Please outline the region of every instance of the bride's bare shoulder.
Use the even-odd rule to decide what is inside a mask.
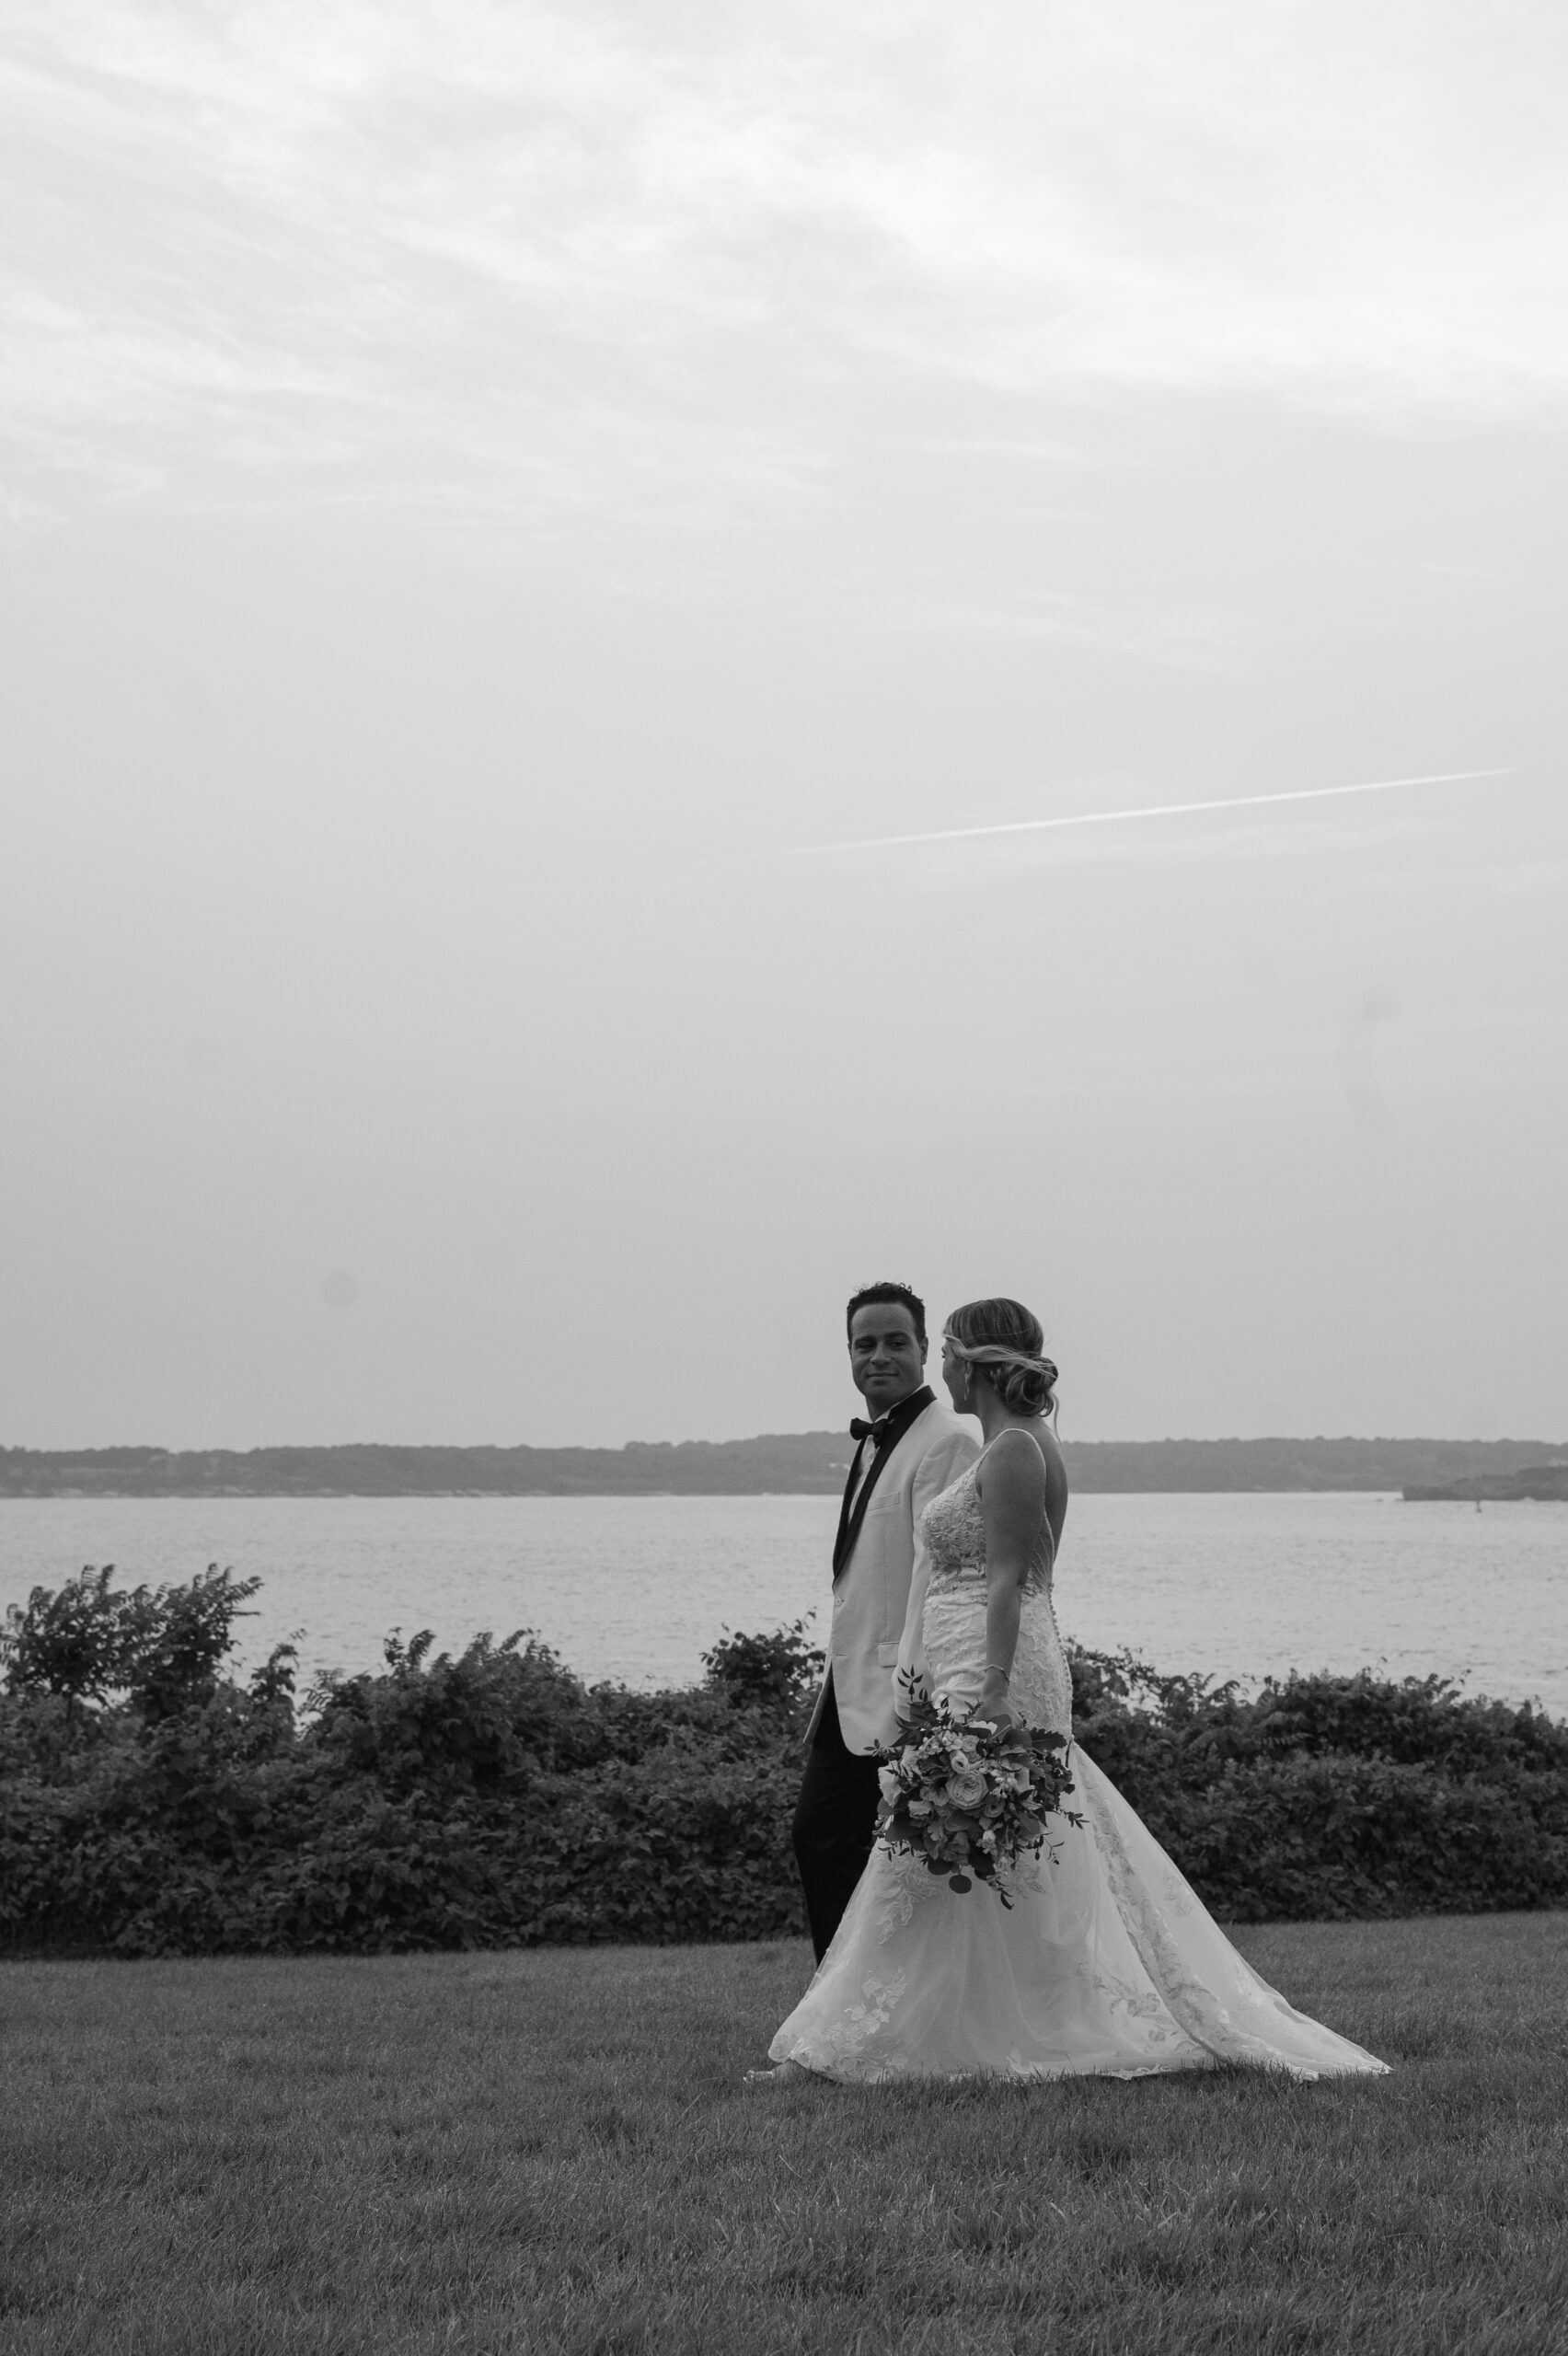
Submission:
[[[983,1493],[986,1473],[994,1466],[1003,1484],[1009,1489],[1024,1488],[1037,1493],[1043,1482],[1051,1507],[1058,1516],[1065,1507],[1070,1486],[1060,1446],[1049,1426],[1042,1423],[1007,1426],[984,1452],[975,1476]]]
[[[984,1450],[977,1470],[977,1478],[982,1484],[987,1472],[1011,1484],[1019,1482],[1033,1486],[1049,1469],[1051,1461],[1031,1427],[1021,1425],[1006,1426]]]
[[[1050,1425],[1042,1420],[1037,1434],[1039,1444],[1048,1467],[1059,1470],[1066,1477],[1066,1461],[1059,1441]]]

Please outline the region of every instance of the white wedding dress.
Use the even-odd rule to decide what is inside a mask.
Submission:
[[[1245,1963],[1131,1807],[1076,1743],[1067,1755],[1076,1788],[1064,1804],[1083,1816],[1081,1828],[1054,1818],[1045,1856],[1020,1861],[1009,1884],[1010,1911],[982,1883],[958,1894],[905,1852],[891,1855],[879,1842],[809,1991],[775,2036],[769,2056],[845,2082],[986,2076],[1028,2079],[1079,2074],[1142,2075],[1238,2062],[1276,2066],[1301,2077],[1385,2071],[1377,2058],[1295,2010]],[[966,1710],[978,1699],[986,1663],[987,1594],[982,1507],[973,1466],[927,1507],[922,1527],[932,1565],[922,1621],[926,1669],[932,1692]],[[1071,1680],[1053,1611],[1051,1537],[1044,1524],[1024,1594],[1009,1691],[1026,1722],[1071,1735]]]

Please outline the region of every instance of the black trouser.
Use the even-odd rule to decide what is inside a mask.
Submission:
[[[817,1961],[824,1955],[871,1852],[880,1797],[877,1763],[871,1756],[850,1753],[843,1739],[830,1673],[823,1709],[811,1747],[793,1821],[792,1836]]]

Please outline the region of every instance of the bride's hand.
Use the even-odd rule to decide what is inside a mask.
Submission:
[[[1000,1734],[1024,1723],[1009,1700],[1007,1680],[988,1673],[983,1684],[980,1697],[971,1714],[974,1720],[994,1726]]]

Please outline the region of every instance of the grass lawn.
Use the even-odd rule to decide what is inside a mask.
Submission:
[[[803,1946],[566,1951],[338,1961],[0,1965],[0,2348],[7,2356],[238,2351],[414,2356],[414,2351],[1034,2351],[1066,2356],[1199,2350],[1464,2351],[1469,2356],[1568,2350],[1568,1913],[1249,1929],[1237,1943],[1291,1999],[1396,2063],[1392,2078],[1303,2086],[1248,2073],[1014,2088],[741,2090],[808,1971]]]

